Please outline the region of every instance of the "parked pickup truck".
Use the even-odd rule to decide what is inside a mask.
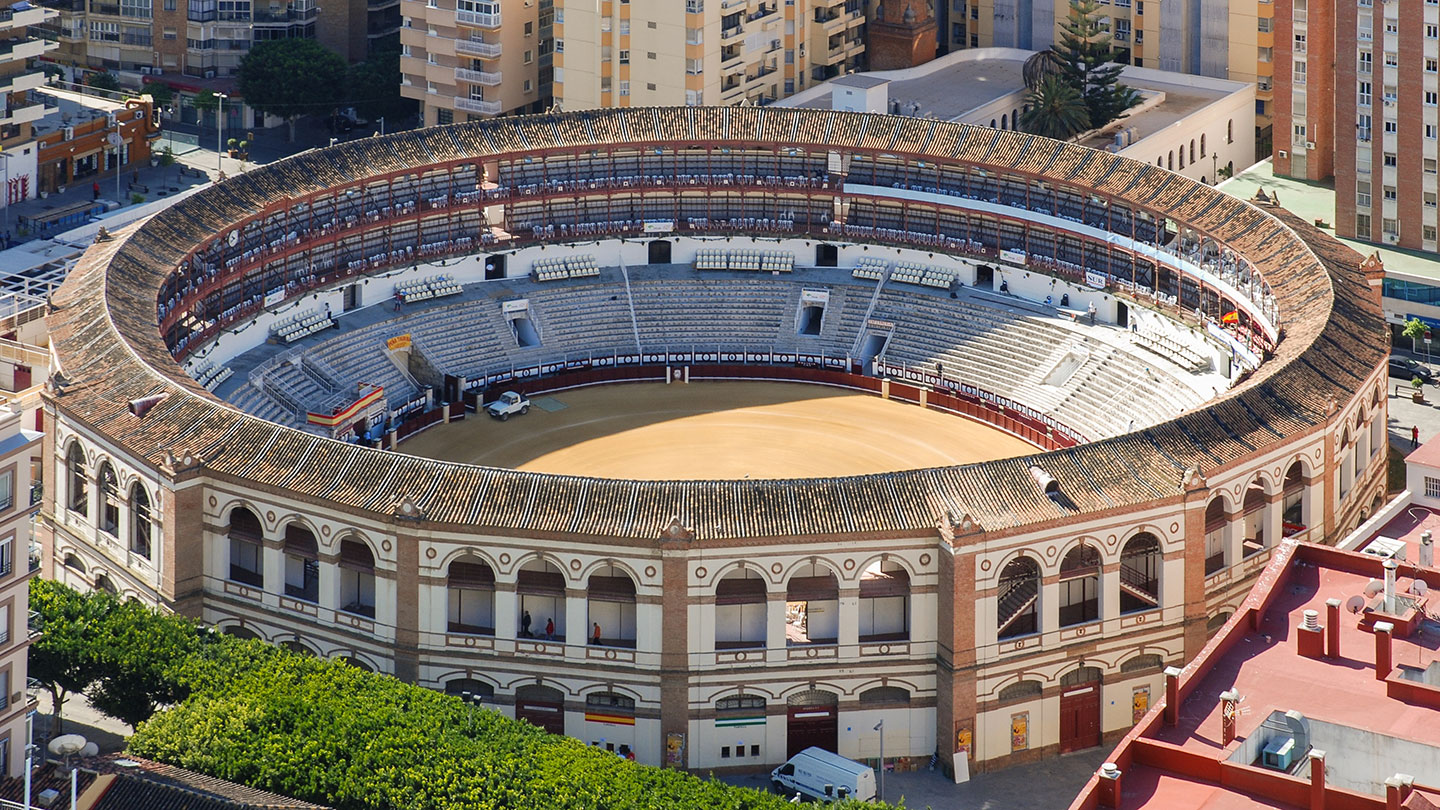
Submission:
[[[530,400],[522,394],[512,391],[505,391],[496,400],[484,405],[485,412],[491,417],[504,421],[508,419],[510,415],[515,413],[524,414],[528,412],[530,405]]]

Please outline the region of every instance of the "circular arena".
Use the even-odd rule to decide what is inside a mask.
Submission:
[[[1163,668],[1191,659],[1240,601],[1278,543],[1323,542],[1358,525],[1385,491],[1385,348],[1377,266],[1276,206],[1245,203],[1153,166],[1042,138],[918,118],[773,108],[664,108],[578,112],[435,127],[318,149],[226,180],[94,245],[52,300],[48,317],[56,371],[46,391],[46,495],[39,527],[47,576],[160,604],[223,628],[432,686],[651,764],[707,770],[772,766],[809,744],[864,759],[884,749],[903,769],[962,752],[976,769],[1092,746],[1123,732],[1163,693]],[[508,391],[530,405],[501,422],[482,413]]]

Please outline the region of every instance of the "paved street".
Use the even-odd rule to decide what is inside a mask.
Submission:
[[[911,810],[1065,810],[1111,751],[1112,745],[974,776],[968,783],[956,785],[939,773],[926,770],[907,773],[887,773],[885,779],[885,797],[892,802],[902,801]],[[768,770],[756,774],[725,776],[721,781],[759,789],[768,789],[770,779]]]

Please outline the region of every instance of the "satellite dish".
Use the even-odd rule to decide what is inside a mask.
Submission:
[[[1416,596],[1424,596],[1428,591],[1428,586],[1425,581],[1417,579],[1413,581],[1410,587],[1410,593]]]
[[[79,755],[86,758],[98,756],[99,752],[99,749],[97,744],[93,742],[88,742],[79,750]]]
[[[112,147],[118,148],[124,141],[123,137],[118,133],[113,132],[108,134],[106,139],[108,144]]]
[[[237,231],[231,231],[227,236],[227,241],[229,245],[233,247],[238,244],[239,238]]]
[[[1365,598],[1359,595],[1355,595],[1346,600],[1346,609],[1353,614],[1358,614],[1363,610],[1365,603]]]
[[[48,743],[47,749],[50,753],[62,756],[67,756],[81,751],[87,744],[87,740],[80,734],[67,734],[56,737]]]
[[[1365,587],[1364,591],[1365,597],[1372,597],[1380,593],[1384,590],[1384,583],[1378,580],[1371,579]]]

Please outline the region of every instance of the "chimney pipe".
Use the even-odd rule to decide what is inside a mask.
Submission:
[[[1385,681],[1392,669],[1392,634],[1394,627],[1392,622],[1377,622],[1373,625],[1376,647],[1376,653],[1375,676],[1377,680]]]
[[[1164,721],[1166,725],[1173,726],[1178,724],[1179,706],[1179,678],[1183,670],[1177,667],[1172,666],[1164,668],[1166,699],[1164,715]]]
[[[1434,548],[1432,536],[1430,530],[1424,530],[1420,536],[1419,559],[1419,566],[1427,568],[1434,568]]]
[[[1121,808],[1121,795],[1122,791],[1121,780],[1122,773],[1115,763],[1107,762],[1101,766],[1098,774],[1099,782],[1100,806],[1110,808]]]
[[[1385,612],[1393,615],[1396,611],[1394,598],[1396,574],[1399,564],[1394,558],[1388,558],[1383,562],[1384,576],[1384,597],[1383,608]]]
[[[1230,689],[1219,694],[1222,701],[1222,747],[1228,747],[1237,735],[1237,718],[1239,698],[1238,690]]]
[[[1341,602],[1339,598],[1331,598],[1326,601],[1327,613],[1326,619],[1327,647],[1326,654],[1328,658],[1336,659],[1340,658],[1340,612]]]

